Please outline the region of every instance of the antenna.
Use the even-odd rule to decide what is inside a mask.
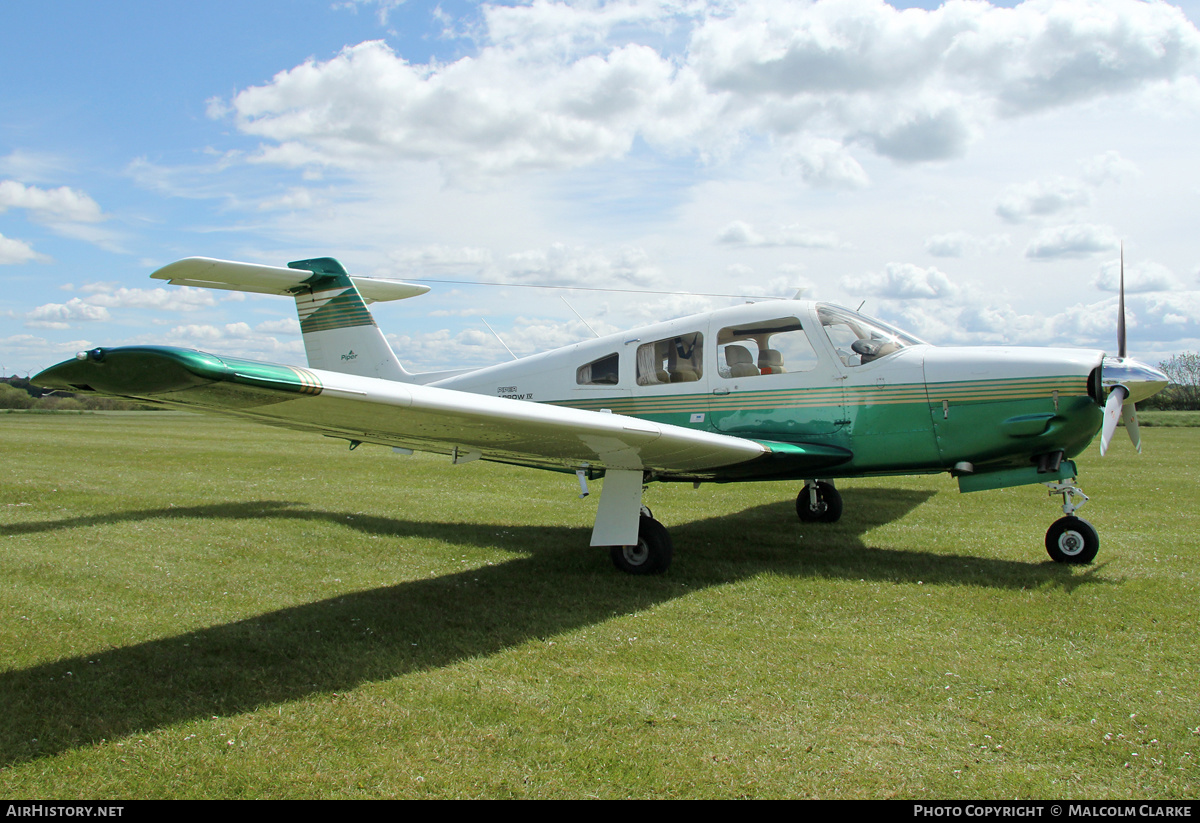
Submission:
[[[481,317],[481,321],[496,338],[515,361],[519,359],[505,343],[496,331]]]
[[[592,333],[595,337],[599,338],[600,336],[574,308],[566,299],[564,296],[560,295],[560,298],[568,307]]]

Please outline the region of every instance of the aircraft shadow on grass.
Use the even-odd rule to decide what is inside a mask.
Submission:
[[[504,650],[535,638],[548,637],[645,609],[704,587],[732,583],[766,572],[806,577],[1024,588],[1094,582],[1096,578],[1051,562],[1023,562],[869,547],[862,537],[872,528],[899,519],[931,497],[933,492],[885,489],[847,489],[845,518],[834,524],[799,524],[789,500],[677,526],[674,537],[683,550],[671,575],[639,578],[623,576],[593,554],[579,549],[581,528],[421,522],[299,508],[300,504],[269,500],[137,511],[0,527],[0,536],[166,518],[238,519],[287,518],[332,522],[378,536],[430,537],[524,553],[513,560],[442,576],[341,595],[179,635],[0,673],[0,767],[199,718],[231,715],[316,694],[339,691]]]

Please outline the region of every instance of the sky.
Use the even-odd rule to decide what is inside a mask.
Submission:
[[[1119,250],[1124,247],[1130,353],[1154,363],[1200,344],[1200,1],[1064,0],[994,4],[971,0],[907,7],[871,0],[653,0],[476,3],[459,0],[215,0],[193,3],[60,1],[0,5],[0,196],[0,374],[31,374],[93,346],[164,344],[295,365],[306,362],[292,300],[172,286],[148,278],[152,270],[183,257],[201,256],[277,265],[315,256],[337,257],[352,274],[429,281],[429,294],[372,308],[402,362],[417,370],[491,364],[511,358],[502,343],[523,356],[638,325],[756,299],[796,295],[858,307],[935,344],[1115,347]]]

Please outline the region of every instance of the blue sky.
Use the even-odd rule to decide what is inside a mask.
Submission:
[[[714,2],[674,0],[502,3],[273,2],[4,4],[0,130],[0,372],[32,373],[91,346],[160,343],[283,362],[304,362],[293,308],[286,299],[162,287],[147,277],[158,266],[193,255],[271,263],[329,254],[365,275],[690,292],[691,296],[572,291],[565,299],[601,332],[730,303],[696,293],[805,295],[859,306],[936,343],[1113,346],[1117,244],[1125,242],[1132,351],[1152,361],[1200,346],[1200,251],[1194,238],[1200,187],[1200,43],[1196,6],[1113,0],[993,5],[968,1],[902,12],[877,0]],[[520,354],[542,350],[589,336],[557,291],[437,284],[429,295],[375,309],[399,357],[419,369],[496,362],[509,356],[483,325],[484,318]]]

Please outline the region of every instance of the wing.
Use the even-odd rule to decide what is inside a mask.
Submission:
[[[562,470],[605,469],[650,471],[665,478],[719,480],[755,476],[780,476],[848,460],[850,452],[832,447],[762,442],[653,422],[622,415],[573,409],[338,373],[227,358],[191,350],[161,347],[127,347],[86,351],[35,376],[35,384],[76,392],[96,392],[174,407],[239,416],[259,422],[346,439],[455,455],[456,462],[478,458]]]

